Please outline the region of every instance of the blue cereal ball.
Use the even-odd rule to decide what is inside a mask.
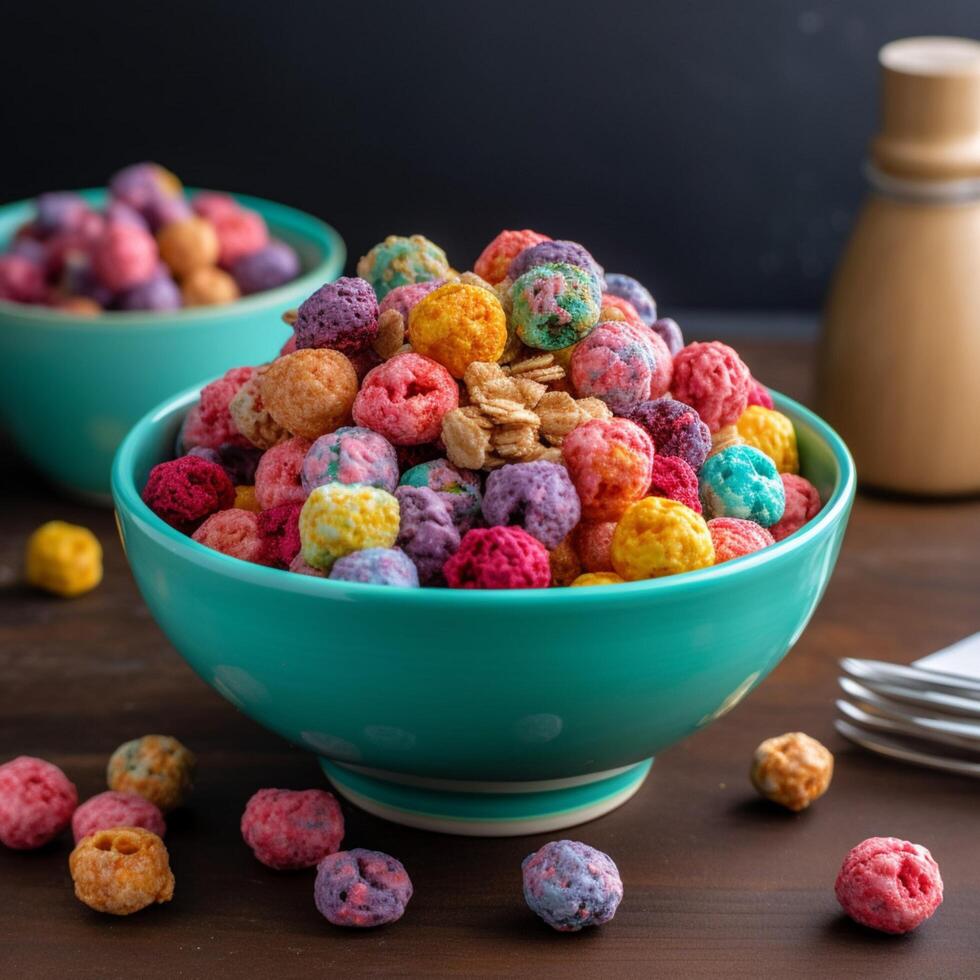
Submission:
[[[657,307],[653,296],[641,283],[632,277],[621,273],[607,273],[605,278],[606,284],[605,292],[626,300],[631,303],[647,326],[653,326],[657,318]]]
[[[758,449],[747,445],[732,445],[709,457],[700,469],[699,487],[706,518],[728,517],[752,520],[764,527],[768,527],[778,522],[784,513],[785,493],[782,481],[773,461]]]
[[[419,579],[416,566],[404,552],[396,548],[370,548],[351,553],[338,559],[334,564],[328,577],[334,580],[414,588],[419,588]]]
[[[585,927],[604,924],[613,918],[623,896],[623,886],[616,864],[608,855],[581,842],[562,840],[549,842],[522,862],[523,889],[526,903],[540,918],[557,931],[568,932],[578,931]]]

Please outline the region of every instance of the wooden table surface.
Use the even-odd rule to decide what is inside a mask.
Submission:
[[[58,499],[17,463],[8,469],[0,535],[0,759],[23,753],[50,758],[75,781],[83,799],[104,789],[104,763],[118,743],[147,732],[173,733],[199,754],[199,780],[191,804],[171,818],[167,840],[177,884],[175,901],[122,920],[100,916],[75,901],[67,868],[68,836],[35,854],[0,850],[0,976],[7,977],[445,976],[806,977],[977,978],[980,970],[980,785],[972,781],[890,762],[849,747],[833,730],[836,660],[847,655],[911,661],[980,627],[980,503],[912,503],[860,496],[839,563],[824,601],[798,645],[754,695],[715,724],[662,754],[640,794],[619,811],[569,833],[613,855],[625,882],[625,898],[612,924],[576,935],[553,934],[526,909],[520,892],[520,860],[546,837],[487,840],[448,837],[400,828],[346,806],[348,845],[384,849],[404,860],[417,890],[405,918],[394,927],[360,933],[335,929],[320,918],[312,903],[312,873],[277,874],[256,863],[237,833],[240,813],[249,795],[260,786],[307,787],[324,785],[314,758],[249,721],[195,676],[164,639],[140,600],[117,541],[111,513]],[[894,835],[929,845],[943,870],[947,900],[932,920],[910,937],[885,937],[857,927],[839,913],[832,886],[843,854],[870,835]],[[756,798],[745,776],[752,750],[763,737],[802,728],[832,748],[838,763],[831,791],[809,812],[790,816]],[[100,589],[73,602],[32,593],[19,584],[22,545],[32,527],[57,516],[94,528],[106,549],[106,576]],[[738,341],[756,375],[806,400],[812,349],[805,343],[748,343]]]

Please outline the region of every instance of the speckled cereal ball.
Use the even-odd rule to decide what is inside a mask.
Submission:
[[[371,283],[379,300],[384,298],[388,292],[399,286],[432,280],[449,278],[450,270],[446,256],[442,249],[421,235],[416,234],[408,237],[392,235],[373,247],[357,264],[357,275]]]
[[[692,407],[667,397],[641,403],[630,412],[629,418],[646,431],[652,440],[658,454],[680,457],[695,471],[699,470],[711,449],[711,433]]]
[[[578,524],[581,514],[579,498],[566,468],[559,464],[541,460],[531,462],[507,464],[489,474],[483,497],[483,514],[488,526],[519,526],[536,538],[549,550],[556,548],[570,531]]]
[[[207,518],[192,534],[193,540],[209,548],[238,559],[254,563],[263,563],[265,550],[262,538],[258,528],[258,515],[250,511],[230,508],[218,512]]]
[[[313,444],[303,437],[293,437],[267,450],[262,456],[255,474],[255,484],[256,497],[260,506],[264,510],[288,504],[303,504],[309,495],[302,482],[302,469],[306,455]]]
[[[185,419],[181,433],[182,446],[186,449],[201,446],[216,449],[225,444],[249,445],[249,440],[241,434],[230,411],[230,404],[241,388],[255,376],[255,369],[251,367],[237,367],[229,370],[220,378],[206,385],[201,391],[198,404],[192,408]]]
[[[204,218],[193,215],[182,220],[166,225],[158,232],[157,241],[160,256],[177,278],[183,278],[197,269],[215,265],[218,259],[219,249],[218,237],[212,224]]]
[[[446,368],[429,358],[410,352],[397,355],[370,371],[363,381],[353,406],[353,414],[356,422],[379,433],[395,445],[416,445],[435,441],[439,437],[444,415],[458,406],[459,388]]]
[[[155,903],[163,903],[172,900],[175,881],[169,866],[169,855],[162,841],[155,833],[139,827],[127,826],[100,830],[80,841],[70,855],[69,866],[77,898],[95,911],[117,915],[129,915]]]
[[[273,289],[288,283],[299,276],[301,269],[300,258],[293,248],[283,241],[273,240],[253,253],[241,256],[231,267],[230,271],[237,284],[242,295],[248,295]]]
[[[133,287],[154,277],[159,259],[157,244],[152,235],[143,229],[132,225],[115,224],[107,226],[94,245],[92,253],[93,270],[101,283],[114,292],[119,292]]]
[[[602,322],[572,350],[570,375],[574,391],[581,397],[596,397],[604,401],[615,415],[625,416],[639,403],[651,397],[651,386],[657,366],[657,351],[648,339],[650,333],[644,328],[638,328],[624,321]],[[662,348],[665,362],[670,363],[666,348]]]
[[[611,555],[615,572],[628,581],[660,577],[704,568],[714,564],[714,553],[710,533],[703,518],[679,502],[667,498],[647,497],[630,506],[618,523],[612,540]]]
[[[568,840],[551,841],[522,861],[523,892],[528,906],[546,923],[559,932],[574,932],[586,927],[602,925],[613,918],[623,896],[623,885],[616,865],[607,854],[580,842]]]
[[[832,779],[834,760],[833,755],[817,740],[801,732],[792,732],[764,740],[755,751],[749,776],[753,785],[762,796],[794,812],[801,811],[826,792]]]
[[[514,282],[512,319],[518,337],[529,347],[546,350],[558,350],[569,347],[586,337],[598,323],[601,296],[595,278],[577,266],[556,263],[533,267]]]
[[[699,514],[703,511],[699,495],[699,484],[697,475],[687,462],[677,456],[665,456],[657,454],[654,459],[652,480],[648,492],[650,496],[670,498],[683,504]]]
[[[773,400],[768,390],[760,383],[755,379],[751,377],[749,390],[748,401],[748,406],[757,405],[771,410],[774,406]]]
[[[151,470],[141,498],[153,512],[168,524],[186,533],[190,533],[207,517],[215,512],[232,506],[234,499],[234,486],[222,466],[195,456],[186,456],[158,464]]]
[[[297,503],[289,503],[261,511],[258,515],[258,530],[262,540],[263,553],[261,563],[280,568],[288,568],[299,552],[301,545],[298,523],[301,505]]]
[[[571,584],[572,587],[585,587],[624,584],[625,580],[615,573],[611,572],[592,572],[579,575]]]
[[[901,839],[888,837],[873,837],[865,840],[851,849],[845,858],[835,883],[835,895],[845,913],[855,921],[867,927],[891,934],[902,934],[912,931],[933,915],[943,900],[943,883],[938,865],[927,848]]]
[[[569,535],[562,539],[557,546],[549,550],[549,561],[551,573],[551,587],[567,587],[582,574],[582,567],[581,562],[573,546]]]
[[[174,737],[159,735],[147,735],[122,744],[112,755],[107,766],[107,782],[110,790],[136,793],[148,799],[164,812],[174,809],[183,803],[191,791],[196,760],[193,754]]]
[[[620,273],[607,273],[605,279],[605,291],[610,294],[626,300],[635,308],[645,324],[649,327],[653,325],[657,319],[657,308],[655,300],[649,291],[638,281],[633,277]]]
[[[342,277],[321,287],[300,305],[294,326],[297,348],[331,348],[349,355],[369,347],[377,335],[379,310],[378,301],[370,284],[361,278]]]
[[[314,489],[307,498],[300,515],[300,532],[303,558],[309,565],[326,570],[339,558],[349,553],[367,548],[390,548],[394,546],[399,529],[399,507],[397,499],[386,491],[372,487],[339,483],[330,483]]]
[[[412,883],[403,865],[397,859],[378,851],[356,848],[328,856],[319,863],[314,888],[314,896],[317,909],[333,925],[350,927],[367,928],[393,923],[402,917],[413,893]]]
[[[651,330],[657,334],[665,343],[669,350],[672,357],[676,355],[684,346],[683,334],[678,324],[671,318],[661,318],[655,320],[650,326]]]
[[[343,814],[335,797],[327,791],[315,789],[301,791],[267,788],[258,790],[248,801],[240,822],[241,836],[262,864],[278,870],[291,870],[312,867],[325,857],[338,851],[345,829]]]
[[[442,584],[444,563],[458,550],[461,539],[460,530],[455,524],[443,496],[426,486],[401,485],[396,489],[395,494],[400,506],[400,523],[397,544],[408,556],[417,568],[419,580],[425,585]]]
[[[455,378],[462,378],[469,364],[475,361],[496,362],[503,353],[507,340],[506,317],[499,301],[493,293],[481,287],[464,283],[447,283],[420,300],[411,310],[408,323],[408,338],[414,351],[443,365]]]
[[[348,422],[358,388],[357,375],[350,361],[341,353],[332,349],[304,349],[278,358],[268,366],[262,376],[260,392],[265,406],[277,423],[288,431],[311,440],[336,429]]]
[[[782,481],[771,459],[754,447],[743,445],[732,445],[709,457],[699,472],[700,491],[705,513],[710,517],[734,517],[752,520],[766,528],[774,524],[784,515],[785,493]]]
[[[774,544],[774,539],[770,532],[753,521],[736,518],[721,517],[708,520],[708,526],[715,552],[715,564],[717,564],[755,552]]]
[[[451,588],[482,589],[547,588],[550,583],[551,573],[548,552],[542,543],[521,528],[499,526],[485,529],[476,528],[466,533],[457,552],[445,563],[444,572],[448,584]]]
[[[374,486],[392,493],[398,484],[399,475],[396,451],[385,438],[372,430],[358,426],[345,426],[314,441],[304,460],[301,477],[304,489],[308,492],[318,486],[333,482]]]
[[[507,272],[507,278],[516,281],[533,268],[545,265],[559,264],[575,267],[587,272],[601,293],[604,283],[604,271],[589,252],[580,243],[564,240],[548,240],[523,249],[512,261]]]
[[[649,437],[640,427],[625,419],[592,419],[578,426],[565,436],[562,447],[563,459],[579,497],[583,519],[589,521],[616,521],[630,505],[644,496],[652,478],[654,447]]]
[[[288,439],[290,435],[282,426],[278,424],[266,408],[261,395],[261,375],[258,371],[240,387],[228,403],[228,411],[232,424],[239,434],[258,449],[266,450]]]
[[[791,420],[780,412],[757,405],[749,405],[739,418],[737,424],[738,433],[747,445],[754,446],[772,459],[776,466],[778,472],[796,474],[799,469],[799,459],[795,429]]]
[[[138,794],[106,791],[91,798],[77,808],[72,816],[71,825],[75,843],[99,831],[119,827],[138,827],[149,831],[162,838],[166,835],[165,819],[157,806]]]
[[[410,467],[401,474],[400,485],[414,487],[426,487],[436,492],[449,511],[454,524],[461,534],[473,527],[482,515],[482,495],[479,475],[473,471],[456,467],[443,456]]]
[[[612,571],[612,562],[610,552],[611,543],[616,524],[614,521],[603,522],[581,521],[572,533],[572,542],[585,570],[590,573],[607,572]]]
[[[203,267],[194,270],[185,277],[181,285],[181,292],[183,304],[188,307],[215,305],[221,305],[233,302],[239,298],[239,292],[236,282],[230,274],[216,267]]]
[[[418,588],[420,584],[418,571],[411,558],[403,551],[398,548],[368,548],[340,557],[332,566],[328,577],[334,580],[410,588]]]
[[[120,294],[114,302],[117,309],[130,311],[153,311],[172,310],[181,308],[183,300],[179,286],[170,276],[158,274],[148,281],[136,285]]]
[[[26,756],[21,756],[0,765],[0,843],[9,848],[22,850],[38,848],[52,840],[68,826],[78,802],[77,790],[60,768],[42,759]]]
[[[819,493],[814,485],[800,475],[783,473],[780,477],[784,487],[785,505],[782,517],[774,524],[769,527],[775,541],[780,541],[794,533],[815,517],[820,512],[822,505]]]
[[[101,582],[103,574],[103,550],[96,536],[87,528],[61,521],[48,521],[31,533],[25,549],[25,580],[32,586],[63,597],[75,597],[91,591]]]
[[[268,229],[263,217],[259,213],[240,207],[217,215],[211,218],[219,243],[219,252],[218,261],[223,268],[230,269],[243,257],[257,252],[266,246],[269,241]]]
[[[712,433],[726,426],[735,424],[747,405],[750,377],[749,370],[732,348],[717,341],[703,343],[692,343],[683,348],[674,358],[672,388],[673,397],[693,407]]]
[[[550,241],[550,237],[528,229],[522,230],[503,230],[484,249],[474,264],[473,271],[491,285],[495,285],[506,278],[510,264],[524,250],[545,241]]]

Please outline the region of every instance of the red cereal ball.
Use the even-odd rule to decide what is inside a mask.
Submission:
[[[698,514],[702,513],[697,474],[686,461],[679,457],[656,455],[653,465],[653,474],[649,490],[649,495],[673,499],[686,505]]]
[[[414,445],[434,442],[440,435],[443,417],[459,404],[459,389],[450,372],[436,361],[416,353],[403,353],[395,356],[372,370],[366,375],[354,402],[353,415],[357,424],[378,432],[395,446]]]
[[[190,455],[155,465],[151,470],[141,498],[153,512],[168,524],[186,533],[191,533],[207,516],[233,505],[235,494],[234,486],[224,468],[216,463],[196,456]]]
[[[581,521],[572,534],[572,543],[586,572],[593,573],[613,571],[610,550],[613,535],[616,525],[615,521],[605,522],[595,522]]]
[[[76,788],[67,778],[60,768],[39,758],[20,756],[0,766],[0,843],[12,849],[24,850],[38,848],[52,840],[68,826],[78,801]]]
[[[160,809],[151,801],[136,793],[108,790],[91,798],[77,808],[72,816],[71,825],[75,843],[99,830],[106,830],[118,827],[139,827],[147,830],[162,838],[166,835],[166,824]]]
[[[255,473],[255,494],[262,511],[290,504],[302,506],[308,495],[302,484],[302,466],[306,455],[312,445],[312,441],[301,437],[293,437],[269,449],[262,455]]]
[[[752,521],[738,518],[721,517],[708,520],[707,525],[715,551],[715,564],[743,556],[767,547],[775,543],[772,535],[769,530]]]
[[[313,867],[326,856],[336,853],[343,839],[345,827],[342,811],[335,797],[327,791],[316,789],[301,791],[268,788],[257,791],[249,800],[241,818],[241,834],[257,859],[266,866],[279,870],[289,870]]]
[[[253,367],[238,367],[229,370],[220,378],[205,386],[201,391],[198,404],[188,414],[182,428],[182,447],[186,450],[201,446],[216,449],[223,445],[251,446],[249,440],[241,434],[231,414],[230,403],[244,385],[252,379],[256,372]]]
[[[268,244],[269,238],[268,229],[262,216],[256,212],[241,208],[210,218],[217,234],[219,245],[219,264],[225,268],[230,268],[242,257],[253,254]]]
[[[551,569],[548,551],[538,540],[521,528],[505,526],[470,530],[464,536],[457,552],[446,561],[443,571],[449,587],[463,589],[499,589],[548,588],[551,578]]]
[[[633,422],[620,418],[592,419],[578,426],[565,436],[562,447],[563,458],[579,496],[584,521],[618,521],[629,505],[646,495],[653,474],[654,446],[646,432]]]
[[[264,552],[263,563],[280,568],[288,568],[300,550],[299,516],[302,506],[298,503],[289,503],[262,510],[258,516],[258,528],[262,539]]]
[[[676,399],[693,407],[712,433],[726,426],[735,424],[747,405],[751,379],[749,370],[732,348],[720,342],[713,341],[705,343],[692,343],[681,349],[675,357],[673,363],[672,395]]]
[[[522,230],[505,230],[500,232],[484,249],[474,264],[473,271],[491,285],[495,285],[505,279],[510,262],[521,252],[530,247],[545,241],[551,241],[550,237],[528,229]]]
[[[835,883],[835,895],[845,913],[859,924],[890,934],[902,934],[912,931],[933,915],[943,900],[943,883],[938,865],[926,847],[900,839],[889,837],[871,837],[856,845],[846,856]]]
[[[781,473],[780,477],[784,486],[785,504],[783,514],[779,521],[769,528],[775,541],[780,541],[792,534],[816,516],[822,508],[821,498],[815,486],[803,477],[796,474]]]
[[[42,303],[46,295],[46,286],[43,269],[37,264],[18,254],[0,255],[0,299],[21,303]]]
[[[192,534],[193,540],[212,549],[241,560],[263,565],[266,549],[258,525],[258,515],[249,510],[230,508],[211,515]]]
[[[203,191],[196,194],[192,201],[192,208],[195,213],[213,222],[217,221],[224,217],[238,213],[243,209],[231,195],[225,193],[209,191]]]
[[[757,405],[769,409],[773,409],[774,405],[773,400],[767,388],[752,377],[750,381],[748,397],[748,405]]]

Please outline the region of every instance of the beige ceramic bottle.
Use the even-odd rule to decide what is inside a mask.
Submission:
[[[819,386],[822,413],[842,434],[855,456],[860,480],[870,486],[911,494],[955,495],[980,493],[980,42],[954,38],[909,38],[886,45],[879,54],[882,73],[881,129],[872,141],[867,173],[871,188],[836,272],[825,311]]]

